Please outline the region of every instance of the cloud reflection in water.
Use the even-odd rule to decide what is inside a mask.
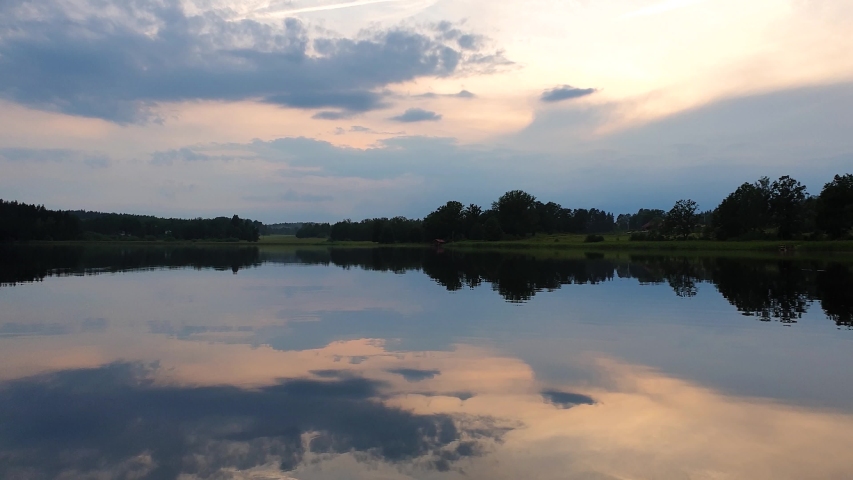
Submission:
[[[156,385],[153,379],[158,366],[135,363],[114,363],[96,368],[68,370],[6,382],[0,395],[0,444],[4,453],[0,457],[1,478],[44,478],[106,475],[113,478],[176,478],[181,474],[191,474],[198,478],[219,478],[224,469],[244,470],[261,465],[277,464],[282,471],[292,471],[310,455],[359,453],[366,462],[411,463],[425,469],[449,470],[454,462],[481,451],[477,437],[499,438],[499,433],[478,429],[474,437],[469,430],[459,428],[448,414],[417,414],[379,402],[381,381],[355,377],[325,381],[294,378],[256,389],[244,389],[228,386],[180,386]]]
[[[844,448],[853,440],[853,415],[796,407],[762,399],[731,396],[651,370],[599,357],[584,363],[597,371],[582,384],[544,385],[523,361],[461,344],[449,352],[391,352],[376,340],[337,342],[318,350],[286,352],[240,345],[213,344],[153,336],[149,340],[171,344],[160,351],[161,362],[118,362],[91,368],[68,369],[4,382],[0,388],[0,472],[5,479],[28,474],[33,478],[85,478],[96,471],[110,478],[205,478],[250,478],[253,471],[272,477],[272,471],[295,478],[387,478],[523,478],[535,471],[537,478],[711,478],[715,475],[753,479],[841,478],[853,465]],[[229,386],[250,368],[259,368],[267,376],[263,385]],[[433,377],[412,383],[394,370],[441,371]],[[364,353],[366,360],[358,365],[334,360],[344,354]],[[220,369],[216,358],[236,365],[235,371]],[[151,350],[123,350],[125,358]],[[192,348],[190,358],[181,353],[181,345]]]

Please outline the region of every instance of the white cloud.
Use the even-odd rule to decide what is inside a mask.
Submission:
[[[662,2],[653,4],[633,11],[622,16],[621,18],[630,18],[654,15],[658,15],[682,8],[687,8],[704,2],[707,0],[667,0]]]

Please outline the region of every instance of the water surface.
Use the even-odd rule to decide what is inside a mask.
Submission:
[[[849,478],[853,463],[846,451],[853,440],[853,263],[847,258],[664,256],[659,255],[470,253],[416,249],[344,249],[93,247],[2,248],[0,279],[0,478],[239,479],[387,478],[754,479]]]

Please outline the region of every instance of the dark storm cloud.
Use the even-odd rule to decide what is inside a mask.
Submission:
[[[400,368],[398,369],[394,369],[386,370],[390,373],[401,375],[408,382],[417,382],[434,378],[436,375],[440,375],[440,370],[426,370],[407,368]]]
[[[178,0],[137,0],[129,2],[84,0],[72,8],[57,0],[35,2],[8,0],[0,3],[0,97],[35,108],[123,123],[157,120],[151,110],[158,102],[193,100],[257,100],[295,108],[332,108],[347,112],[362,112],[385,107],[383,87],[425,76],[449,76],[468,64],[484,70],[483,58],[493,58],[496,65],[507,61],[499,54],[469,49],[469,42],[446,38],[447,33],[435,29],[421,31],[401,28],[363,33],[357,39],[322,37],[311,38],[307,28],[296,19],[287,19],[275,26],[248,20],[230,21],[211,11],[192,16],[184,12]]]
[[[596,89],[592,88],[581,89],[567,85],[563,85],[549,90],[544,91],[540,97],[541,101],[550,103],[577,98],[590,95],[596,92]]]
[[[382,383],[357,377],[322,380],[291,379],[272,386],[251,390],[225,386],[203,387],[157,386],[150,378],[157,365],[119,363],[91,369],[69,370],[0,384],[0,478],[175,478],[183,474],[204,478],[223,478],[222,469],[244,469],[276,462],[284,471],[296,468],[307,452],[301,436],[308,431],[316,434],[308,446],[313,453],[337,453],[362,452],[374,459],[394,463],[418,459],[418,463],[444,469],[448,460],[479,454],[478,445],[459,441],[462,433],[448,415],[421,415],[386,406],[377,400]]]
[[[390,118],[390,120],[405,123],[409,123],[427,121],[439,121],[443,116],[434,112],[418,108],[410,108],[401,114]]]

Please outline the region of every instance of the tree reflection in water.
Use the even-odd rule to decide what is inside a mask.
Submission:
[[[102,247],[62,246],[40,247],[2,247],[0,253],[5,268],[0,272],[0,285],[39,281],[48,276],[76,275],[163,268],[210,268],[235,272],[267,263],[288,264],[315,264],[398,273],[421,271],[449,291],[479,287],[485,283],[510,303],[529,302],[537,293],[559,289],[565,285],[596,284],[621,279],[634,279],[642,284],[668,284],[677,296],[688,298],[696,296],[702,284],[711,284],[743,314],[764,321],[775,320],[785,324],[795,323],[808,311],[814,302],[819,302],[827,316],[839,326],[853,327],[853,275],[850,264],[830,261],[764,258],[698,257],[654,255],[633,255],[609,257],[596,253],[570,258],[551,258],[514,252],[485,251],[481,252],[438,251],[419,248],[359,248],[266,249],[255,247],[159,247],[130,245]]]

